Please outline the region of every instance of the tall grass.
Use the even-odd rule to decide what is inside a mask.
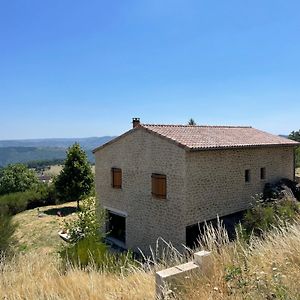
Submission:
[[[4,215],[4,212],[0,212],[0,257],[2,257],[7,256],[11,254],[11,247],[14,241],[13,235],[17,226],[17,224],[16,223],[12,223],[12,217],[8,215]]]
[[[175,298],[192,300],[199,299],[299,299],[300,295],[300,286],[298,283],[300,279],[300,223],[299,220],[292,225],[287,226],[284,224],[276,228],[259,238],[253,236],[248,243],[238,237],[234,243],[225,243],[219,248],[219,236],[212,228],[210,233],[207,234],[203,246],[212,250],[212,262],[209,273],[204,276],[199,273],[195,273],[187,280],[181,281],[181,292]]]
[[[275,228],[262,237],[251,237],[248,244],[238,237],[235,242],[229,242],[226,232],[220,225],[217,229],[209,227],[204,237],[200,241],[200,249],[209,249],[212,253],[212,262],[208,274],[194,273],[180,281],[176,290],[169,292],[169,299],[187,299],[191,300],[214,299],[299,299],[300,291],[300,233],[300,221],[296,221],[293,225],[285,225]],[[91,264],[84,269],[80,269],[76,267],[62,268],[59,258],[54,256],[47,256],[41,257],[34,253],[18,256],[7,262],[0,263],[0,296],[5,299],[92,299],[155,299],[155,293],[154,270],[162,268],[177,261],[182,262],[189,257],[180,255],[174,250],[173,254],[169,252],[157,259],[153,250],[153,256],[147,267],[126,266],[126,272],[112,273],[105,269],[100,271]]]
[[[141,269],[134,268],[125,276],[121,274],[117,275],[105,272],[98,272],[91,266],[85,270],[81,270],[76,268],[71,268],[67,271],[61,271],[58,259],[50,256],[41,257],[33,253],[14,258],[15,259],[6,264],[0,263],[0,294],[2,298],[7,299],[35,299],[44,300],[49,299],[53,300],[70,299],[101,299],[122,299],[127,300],[136,299],[154,299],[154,278],[152,274],[146,272]]]

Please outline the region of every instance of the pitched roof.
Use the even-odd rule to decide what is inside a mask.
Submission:
[[[130,130],[105,144],[93,150],[94,153],[107,145],[111,144],[134,131],[137,130],[143,129],[151,133],[166,139],[178,145],[179,146],[191,151],[215,149],[238,148],[258,147],[267,146],[295,146],[300,145],[299,143],[289,139],[275,135],[247,126],[209,126],[187,125],[166,125],[144,124],[140,124],[135,128]]]
[[[296,142],[282,137],[258,130],[254,128],[245,126],[206,126],[184,125],[161,125],[141,124],[140,126],[149,131],[164,137],[182,146],[191,150],[217,149],[220,148],[231,148],[248,147],[265,146],[286,145],[291,146],[300,145]]]

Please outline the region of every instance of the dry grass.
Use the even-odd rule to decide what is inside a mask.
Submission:
[[[18,242],[17,246],[19,250],[25,252],[30,251],[34,251],[42,254],[55,252],[63,241],[58,235],[58,231],[63,227],[64,220],[75,217],[73,213],[76,209],[77,205],[76,202],[69,202],[61,205],[47,206],[39,208],[40,211],[43,215],[43,217],[38,217],[38,209],[27,210],[14,216],[13,220],[19,224],[14,235],[15,238]],[[57,209],[64,213],[65,217],[58,217],[56,214]]]
[[[239,242],[227,243],[227,237],[222,233],[221,235],[211,232],[206,242],[212,253],[212,263],[208,274],[204,276],[199,273],[194,273],[180,282],[175,294],[169,294],[168,299],[176,299],[203,300],[214,299],[299,299],[300,287],[298,283],[300,279],[300,222],[286,229],[275,230],[263,240],[253,240],[250,246]],[[41,299],[48,300],[65,299],[124,299],[154,299],[155,295],[154,271],[144,271],[135,267],[124,274],[113,274],[96,272],[92,267],[87,270],[71,269],[64,272],[60,269],[59,259],[52,255],[41,256],[32,252],[21,256],[17,256],[10,262],[0,265],[0,294],[3,299]]]
[[[59,174],[61,171],[63,167],[62,165],[53,165],[52,167],[51,165],[49,170],[45,170],[44,173],[45,174],[51,176],[55,176],[59,175]],[[93,174],[95,174],[95,166],[93,166],[95,165],[91,166]]]
[[[14,236],[18,241],[18,253],[12,260],[4,262],[0,260],[0,299],[52,299],[125,299],[153,299],[155,290],[153,272],[146,272],[141,269],[134,267],[126,272],[126,276],[123,274],[112,274],[99,272],[92,266],[87,270],[83,270],[71,268],[67,270],[63,270],[57,252],[61,244],[64,243],[58,236],[58,231],[62,227],[65,219],[73,218],[74,214],[70,214],[62,218],[56,215],[56,211],[59,210],[66,213],[74,211],[76,207],[76,202],[71,202],[60,205],[43,207],[39,209],[43,216],[39,218],[37,209],[29,210],[14,216],[14,221],[20,224]]]
[[[42,257],[39,255],[31,253],[22,256],[0,267],[0,298],[8,300],[23,299],[29,300],[36,299],[41,300],[84,299],[88,299],[92,300],[97,299],[101,300],[118,299],[129,300],[154,299],[154,278],[152,274],[144,272],[140,270],[135,270],[125,276],[101,273],[92,270],[88,271],[83,271],[76,269],[70,270],[64,273],[60,270],[58,260],[52,256],[46,255]]]
[[[194,273],[179,282],[174,294],[170,293],[167,299],[181,299],[198,300],[217,299],[299,299],[300,290],[300,223],[299,222],[286,228],[275,229],[263,239],[252,239],[250,246],[238,240],[230,244],[223,228],[208,231],[202,242],[202,248],[212,251],[212,262],[208,272],[205,276],[199,273]],[[86,270],[74,269],[62,270],[59,258],[53,252],[59,243],[57,239],[57,231],[60,224],[60,218],[53,216],[38,219],[34,210],[17,215],[20,221],[30,219],[23,224],[22,234],[18,231],[17,235],[29,244],[31,251],[18,255],[10,261],[0,263],[0,299],[12,300],[17,299],[36,299],[49,300],[64,299],[68,300],[75,299],[124,299],[154,299],[155,293],[154,271],[145,271],[139,268],[132,268],[123,274],[114,274],[103,272],[98,272],[91,266]],[[48,233],[49,241],[41,241],[38,231]],[[39,247],[44,248],[42,256]],[[160,264],[155,268],[161,268]]]
[[[49,170],[45,170],[44,173],[45,174],[51,176],[57,176],[61,171],[63,167],[62,165],[53,165],[52,167],[51,165]]]
[[[209,274],[205,276],[196,273],[188,280],[180,284],[183,286],[182,291],[184,295],[181,299],[197,300],[204,299],[300,299],[300,288],[299,284],[300,278],[300,222],[288,228],[283,228],[275,230],[266,236],[264,240],[254,239],[250,246],[238,241],[230,244],[224,245],[220,248],[213,247],[212,263]]]

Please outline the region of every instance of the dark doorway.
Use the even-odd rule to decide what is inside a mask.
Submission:
[[[107,225],[106,227],[108,234],[107,236],[118,240],[123,242],[124,243],[125,243],[126,229],[126,218],[123,216],[121,216],[110,211],[108,211],[107,221]]]
[[[186,227],[186,245],[190,248],[194,249],[197,245],[197,241],[202,234],[204,234],[205,230],[205,222],[201,222],[203,223],[199,223],[192,225]],[[222,217],[219,218],[223,225],[227,231],[229,239],[230,240],[234,240],[235,238],[235,226],[241,221],[243,217],[245,212],[241,211],[242,212],[239,212]],[[218,223],[218,219],[217,218],[206,222],[208,225],[211,224],[215,227],[217,227]]]

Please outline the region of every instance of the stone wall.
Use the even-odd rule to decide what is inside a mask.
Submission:
[[[150,254],[149,245],[155,247],[157,238],[161,237],[179,247],[185,240],[184,221],[185,161],[185,151],[181,148],[165,140],[151,134],[142,129],[138,128],[131,133],[111,144],[99,150],[95,153],[96,159],[96,190],[102,206],[121,211],[127,213],[126,224],[126,246],[135,250],[139,247],[147,254]],[[151,196],[151,177],[152,173],[159,173],[167,175],[167,199],[157,199]],[[115,189],[111,187],[111,167],[122,168],[122,189]]]
[[[186,195],[187,199],[186,212],[186,225],[190,225],[207,220],[214,219],[217,215],[223,216],[249,208],[253,195],[261,193],[266,182],[272,182],[284,177],[292,180],[294,175],[293,164],[293,147],[266,147],[264,148],[250,148],[191,152],[187,152],[186,157],[187,167],[186,176]],[[260,180],[260,168],[266,168],[266,180]],[[250,183],[245,183],[245,170],[250,169]]]

